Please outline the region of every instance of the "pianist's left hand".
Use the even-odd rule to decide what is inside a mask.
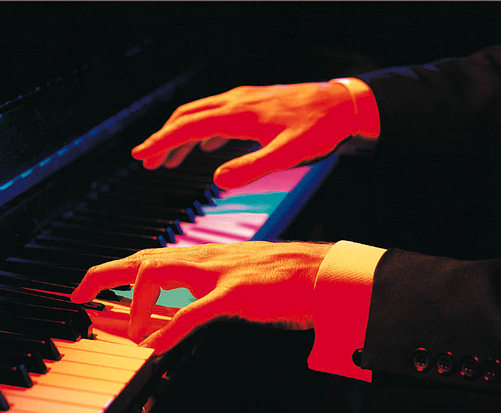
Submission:
[[[241,186],[271,172],[289,168],[327,156],[346,138],[357,135],[373,139],[379,135],[379,116],[376,102],[368,85],[358,79],[348,78],[324,82],[256,87],[238,87],[227,92],[188,103],[177,109],[161,129],[132,151],[132,155],[143,162],[144,168],[153,169],[163,165],[169,168],[178,166],[198,141],[203,150],[213,150],[227,139],[255,140],[261,144],[261,149],[229,161],[219,167],[214,174],[215,184],[225,189]]]
[[[200,326],[217,318],[228,317],[239,317],[250,321],[277,323],[287,328],[306,329],[313,327],[313,289],[318,270],[325,256],[332,245],[294,242],[290,243],[271,243],[258,241],[227,245],[209,244],[192,247],[150,249],[141,251],[129,257],[92,267],[72,296],[73,302],[82,303],[92,300],[100,290],[126,284],[134,284],[134,295],[130,314],[129,334],[133,340],[140,341],[144,336],[153,307],[157,300],[161,289],[188,288],[197,300],[177,312],[168,325],[154,333],[140,344],[154,348],[157,355],[170,349]]]

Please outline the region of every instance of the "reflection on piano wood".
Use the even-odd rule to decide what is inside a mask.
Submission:
[[[127,338],[128,309],[132,295],[130,287],[125,286],[117,290],[102,292],[98,300],[82,306],[71,303],[68,297],[81,280],[88,267],[127,256],[145,248],[178,246],[183,247],[212,242],[223,243],[276,239],[334,163],[332,157],[313,167],[303,167],[269,175],[240,189],[221,191],[212,184],[212,173],[222,162],[246,151],[249,144],[237,142],[213,154],[196,152],[177,170],[145,171],[136,162],[118,169],[114,175],[92,183],[88,195],[60,214],[19,250],[0,263],[0,342],[3,346],[0,361],[0,409],[16,412],[124,412],[157,368],[159,359],[152,357],[152,350],[139,348]],[[178,308],[194,300],[186,290],[175,290],[162,294],[151,325],[151,332],[165,324]]]

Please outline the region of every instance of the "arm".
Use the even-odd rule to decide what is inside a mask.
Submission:
[[[468,139],[478,129],[487,129],[499,131],[501,127],[501,46],[489,48],[463,58],[441,60],[430,64],[390,68],[367,73],[357,76],[370,86],[376,99],[380,116],[382,141],[391,144],[428,146],[432,148],[438,144],[437,138],[445,135],[452,137],[441,145],[458,144],[460,139]]]
[[[501,384],[500,375],[501,345],[501,260],[463,261],[440,257],[433,257],[391,248],[381,259],[375,273],[369,317],[362,356],[362,366],[371,370],[446,383],[494,390],[498,391]]]

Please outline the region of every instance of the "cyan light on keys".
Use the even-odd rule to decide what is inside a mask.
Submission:
[[[216,206],[203,206],[205,215],[197,217],[196,223],[180,223],[184,234],[176,237],[176,243],[173,247],[185,247],[210,243],[224,244],[254,240],[275,240],[281,232],[291,221],[311,192],[315,190],[319,183],[335,164],[337,157],[330,157],[314,166],[305,166],[283,171],[275,172],[259,179],[245,186],[225,191],[221,194],[221,198],[215,200]],[[182,288],[162,292],[156,304],[167,307],[181,308],[196,300],[188,290]],[[115,291],[120,295],[132,299],[133,291]]]

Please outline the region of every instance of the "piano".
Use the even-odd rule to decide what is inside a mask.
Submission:
[[[314,166],[305,166],[269,175],[242,188],[222,191],[212,183],[212,173],[222,162],[252,149],[250,142],[233,142],[217,152],[206,153],[196,150],[178,169],[147,171],[129,156],[130,148],[160,126],[166,115],[187,98],[207,76],[203,69],[195,66],[166,75],[165,67],[158,67],[144,79],[144,68],[152,64],[153,55],[146,42],[125,51],[119,60],[120,72],[115,72],[116,62],[95,67],[83,66],[68,75],[43,85],[0,105],[0,133],[4,153],[1,166],[0,199],[1,250],[0,265],[0,410],[14,413],[57,412],[136,412],[145,402],[150,390],[165,372],[173,356],[153,357],[151,349],[138,347],[125,336],[131,295],[130,285],[102,292],[94,302],[82,305],[71,303],[68,298],[90,266],[129,255],[144,248],[181,247],[213,242],[222,243],[277,239],[336,162],[336,157],[330,157]],[[153,329],[165,324],[177,309],[195,300],[186,289],[163,292],[153,317]],[[124,76],[115,73],[127,74],[131,89],[123,90]],[[131,82],[130,73],[142,73]]]

